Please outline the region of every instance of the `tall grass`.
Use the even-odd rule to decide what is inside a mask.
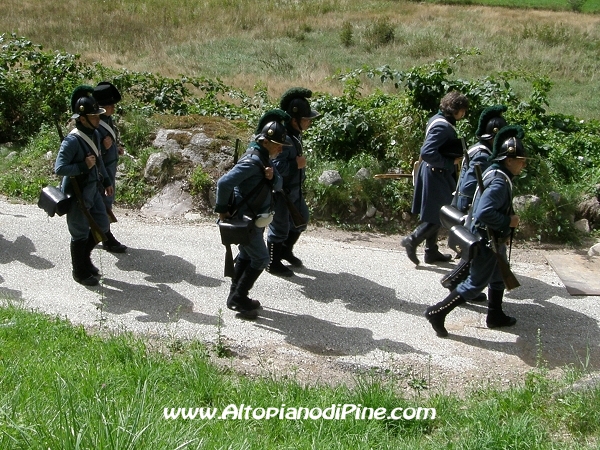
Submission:
[[[3,347],[0,362],[0,449],[112,449],[116,450],[204,448],[269,449],[354,448],[425,449],[451,448],[559,449],[596,449],[600,431],[600,388],[558,391],[567,381],[551,381],[540,368],[532,371],[523,384],[501,391],[485,385],[460,397],[432,392],[425,396],[420,388],[412,394],[403,387],[394,373],[370,373],[357,376],[355,387],[305,386],[288,377],[250,378],[218,369],[210,360],[212,349],[195,341],[152,349],[140,338],[125,333],[103,337],[89,334],[80,326],[73,326],[64,320],[10,306],[0,307],[0,341]],[[287,407],[327,408],[335,404],[359,404],[366,407],[404,408],[413,407],[436,408],[435,420],[358,420],[354,417],[343,420],[301,420],[271,419],[205,420],[165,419],[163,409],[209,407],[222,411],[227,405],[243,405],[256,408]],[[570,370],[569,379],[576,379],[582,373]]]
[[[597,15],[539,10],[439,4],[398,1],[305,0],[300,2],[259,0],[225,1],[162,0],[103,2],[90,13],[90,5],[62,0],[50,2],[6,0],[0,3],[0,30],[25,36],[48,49],[58,49],[81,54],[87,59],[101,62],[109,66],[139,71],[152,71],[171,76],[179,74],[218,77],[229,84],[247,90],[259,83],[265,84],[270,95],[277,96],[292,85],[304,85],[314,90],[339,94],[342,87],[327,78],[340,70],[354,69],[366,65],[377,67],[386,64],[399,69],[405,69],[450,56],[457,48],[479,47],[481,55],[465,61],[456,75],[464,78],[484,76],[497,71],[518,70],[547,75],[557,84],[550,98],[552,110],[585,118],[594,118],[600,115],[600,100],[589,92],[597,92],[600,85],[597,75],[600,34],[600,19]],[[384,45],[372,45],[372,30],[380,23],[390,24]],[[350,25],[353,31],[351,47],[340,41],[340,33]],[[600,10],[600,1],[587,0],[583,11]],[[529,0],[520,5],[551,5],[551,1]],[[381,86],[374,80],[366,89],[372,90]]]

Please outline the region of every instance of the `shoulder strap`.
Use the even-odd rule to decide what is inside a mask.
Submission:
[[[426,135],[428,134],[433,125],[437,123],[444,122],[451,126],[455,131],[457,129],[449,122],[444,118],[438,118],[436,119],[435,119],[427,126],[425,134]]]
[[[112,127],[106,122],[102,120],[100,120],[100,125],[110,133],[114,141],[116,142],[117,139],[116,134]]]
[[[475,146],[468,150],[468,156],[472,158],[475,154],[477,151],[481,150],[487,153],[487,154],[491,154],[490,150],[483,144],[479,144]]]
[[[96,157],[99,157],[99,153],[98,149],[93,141],[86,135],[82,132],[76,128],[75,128],[68,134],[72,134],[75,135],[83,140],[83,141],[87,143],[94,153]]]

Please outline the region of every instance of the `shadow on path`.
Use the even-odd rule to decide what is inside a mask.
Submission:
[[[387,339],[375,340],[372,331],[364,328],[339,326],[333,323],[304,314],[300,315],[270,308],[266,308],[261,311],[259,318],[254,325],[258,327],[284,335],[287,343],[318,355],[341,356],[361,355],[377,349],[387,352],[398,354],[414,353],[425,355],[407,344]]]
[[[143,313],[135,319],[141,322],[154,322],[163,323],[174,322],[183,319],[193,323],[215,325],[219,322],[217,316],[213,316],[194,311],[194,303],[174,290],[166,284],[160,283],[155,286],[138,285],[105,278],[100,292],[102,296],[99,306],[105,312],[118,315],[136,311]]]

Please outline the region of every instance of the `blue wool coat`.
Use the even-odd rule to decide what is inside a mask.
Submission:
[[[477,181],[475,173],[475,166],[479,165],[483,173],[492,163],[487,160],[493,151],[486,142],[481,141],[469,148],[468,152],[470,159],[468,166],[464,160],[463,161],[457,189],[455,205],[458,209],[466,213],[473,200],[474,193],[477,187]]]
[[[231,170],[220,178],[217,182],[216,201],[215,212],[220,213],[227,212],[229,208],[228,204],[230,200],[231,193],[234,192],[236,204],[240,204],[245,197],[261,182],[265,179],[263,166],[273,167],[268,156],[268,151],[257,143],[253,141],[250,145],[246,153]],[[265,184],[265,189],[268,189],[268,193],[260,205],[255,205],[252,198],[248,199],[239,209],[237,215],[239,218],[246,214],[253,217],[256,215],[269,212],[271,210],[272,190],[277,191],[281,190],[282,184],[282,179],[276,169],[273,172],[273,179],[269,182]],[[261,157],[250,153],[255,150],[260,153]],[[257,161],[253,163],[250,159]],[[255,198],[259,197],[257,192]]]
[[[452,139],[456,139],[457,135],[454,127],[455,121],[453,117],[446,117],[439,113],[429,119],[425,139],[420,151],[421,161],[413,195],[412,214],[420,214],[420,221],[440,225],[439,213],[442,206],[451,204],[456,182],[453,176],[454,170],[454,158],[442,155],[439,151],[440,147]]]

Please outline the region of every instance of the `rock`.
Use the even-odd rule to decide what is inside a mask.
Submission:
[[[513,205],[515,212],[523,211],[530,206],[537,206],[541,204],[541,199],[534,195],[524,195],[522,196],[518,196],[513,199]]]
[[[588,250],[588,256],[592,257],[595,256],[600,256],[600,243],[597,243]]]
[[[372,177],[371,172],[369,169],[366,168],[362,168],[358,170],[354,177],[355,179],[360,180],[370,179]]]
[[[590,232],[590,228],[589,223],[587,219],[581,219],[573,223],[575,228],[576,229],[585,233],[589,233]]]
[[[321,175],[318,180],[322,184],[327,186],[336,185],[340,185],[343,183],[343,179],[337,170],[325,170]]]
[[[151,199],[141,208],[140,212],[146,215],[157,216],[166,218],[170,218],[179,216],[183,216],[193,208],[193,203],[191,195],[184,191],[182,182],[178,181],[167,185],[155,196]]]
[[[577,206],[577,216],[587,219],[591,228],[595,228],[596,224],[600,224],[600,203],[597,197],[593,197],[584,201]]]
[[[147,162],[144,173],[144,178],[152,180],[159,178],[161,174],[164,169],[169,156],[166,152],[158,152],[150,155]]]
[[[377,211],[376,207],[372,205],[369,205],[365,214],[365,217],[370,218],[374,217],[376,215]]]

